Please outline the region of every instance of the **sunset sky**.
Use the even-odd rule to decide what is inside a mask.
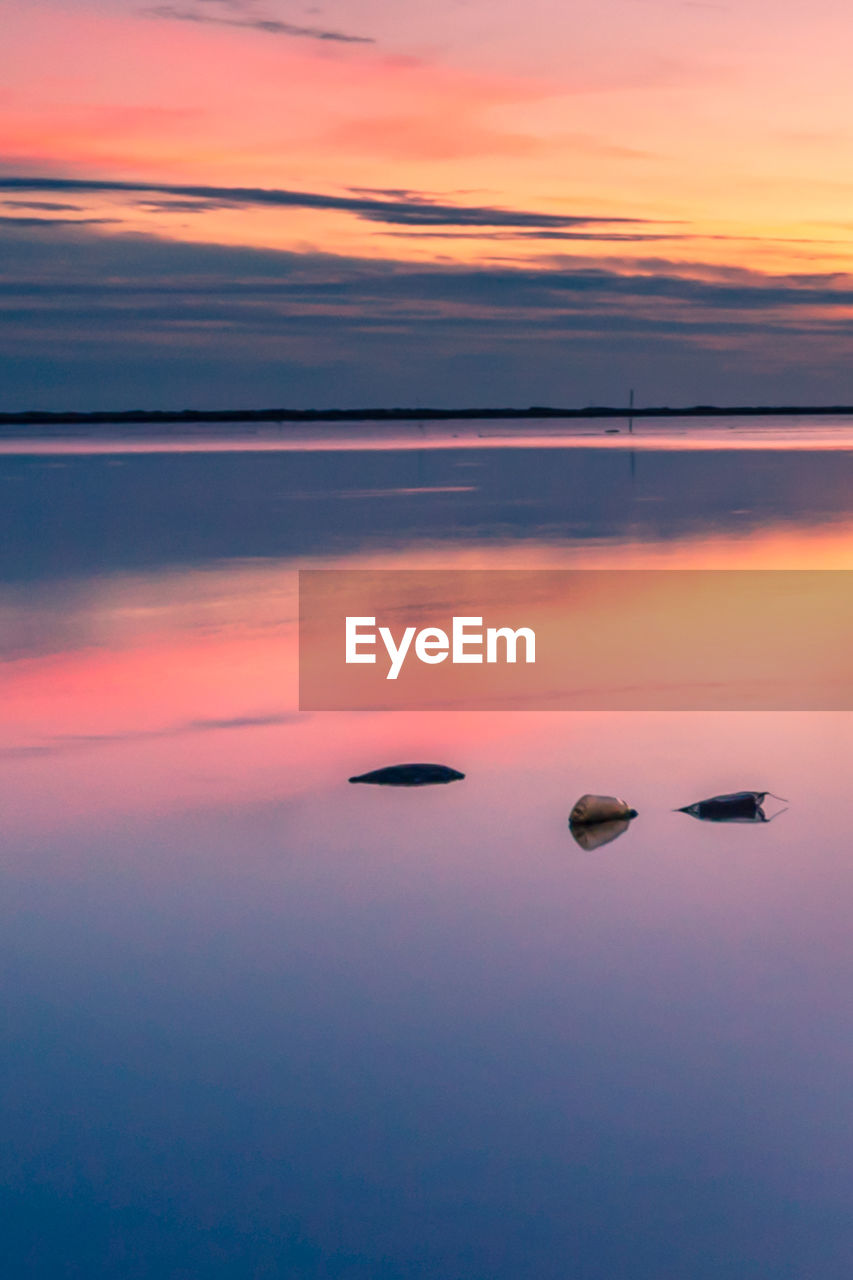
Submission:
[[[0,409],[437,404],[622,403],[633,386],[639,403],[853,400],[849,331],[853,297],[853,90],[849,70],[853,18],[843,0],[714,3],[709,0],[335,0],[311,5],[281,0],[3,0],[0,54]]]

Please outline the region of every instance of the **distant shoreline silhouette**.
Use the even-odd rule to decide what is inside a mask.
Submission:
[[[289,409],[285,408],[206,410],[202,409],[97,411],[32,411],[0,412],[0,428],[28,426],[173,425],[260,423],[279,424],[362,422],[413,422],[463,420],[535,420],[539,419],[570,420],[792,416],[853,416],[853,405],[754,405],[722,406],[702,404],[682,407],[662,406],[589,406],[581,408],[564,408],[548,406],[531,406],[527,408],[407,408]]]

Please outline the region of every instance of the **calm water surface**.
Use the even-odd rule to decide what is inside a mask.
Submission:
[[[7,1275],[117,1280],[847,1280],[853,1248],[853,879],[850,714],[297,714],[294,573],[299,566],[653,566],[853,568],[853,437],[847,428],[724,423],[690,434],[639,427],[637,437],[479,435],[474,427],[312,435],[250,449],[211,435],[186,441],[4,443],[0,458],[0,810],[3,826],[0,920],[4,1003],[2,1197]],[[641,815],[615,843],[584,853],[567,830],[568,809],[585,790],[625,795]],[[705,825],[671,810],[710,794],[769,787],[790,805],[768,825]],[[440,760],[466,772],[465,782],[417,792],[349,787],[348,775],[406,759]]]

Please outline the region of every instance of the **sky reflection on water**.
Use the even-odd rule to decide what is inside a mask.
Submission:
[[[303,564],[647,564],[853,567],[853,456],[843,453],[645,454],[632,477],[625,453],[488,449],[482,453],[217,455],[61,459],[0,458],[0,685],[0,796],[4,828],[1,921],[6,1019],[2,1168],[11,1274],[47,1276],[442,1280],[767,1279],[846,1280],[851,1252],[851,894],[849,765],[853,717],[846,714],[295,714],[295,568]],[[791,802],[777,822],[743,827],[694,822],[674,808],[742,787],[773,790]],[[567,813],[584,790],[623,795],[640,815],[616,842],[587,853],[572,840]],[[348,786],[348,776],[400,760],[439,760],[467,774],[452,787],[405,790]]]

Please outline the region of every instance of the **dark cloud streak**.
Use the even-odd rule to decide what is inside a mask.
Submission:
[[[48,230],[53,227],[85,226],[115,224],[121,220],[111,218],[101,218],[87,217],[81,218],[59,217],[47,217],[35,215],[10,215],[0,214],[0,224]]]
[[[497,242],[510,242],[522,240],[549,241],[598,241],[602,242],[677,241],[723,242],[796,245],[848,245],[848,240],[814,237],[785,237],[715,233],[667,231],[609,232],[590,231],[520,230],[501,231],[487,229],[483,231],[429,230],[414,229],[383,232],[389,237],[407,239],[452,239],[487,240]]]
[[[373,199],[353,195],[339,196],[283,189],[253,188],[46,177],[0,176],[0,190],[12,192],[47,192],[101,195],[132,195],[222,202],[235,207],[263,207],[296,208],[348,213],[371,222],[405,226],[492,227],[555,229],[602,225],[649,225],[646,219],[592,214],[566,215],[483,206],[466,206],[435,202],[416,196],[400,199]]]
[[[74,204],[51,201],[28,200],[6,200],[2,202],[6,207],[40,211],[63,212],[83,212],[82,206]]]
[[[212,25],[248,29],[271,35],[347,44],[375,44],[374,38],[339,31],[300,25],[256,16],[249,13],[239,13],[235,16],[220,15],[203,12],[197,9],[185,8],[170,4],[162,4],[145,8],[139,11],[146,16],[161,19],[205,25]]]

